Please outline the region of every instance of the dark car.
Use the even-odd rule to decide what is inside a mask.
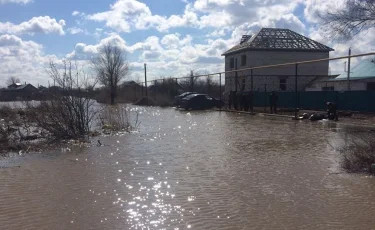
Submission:
[[[182,99],[187,96],[193,94],[197,94],[197,92],[186,92],[184,93],[183,93],[179,95],[174,98],[173,105],[179,107],[181,102],[181,98]]]
[[[181,98],[181,103],[180,107],[185,109],[186,110],[193,109],[191,110],[205,109],[209,109],[215,107],[220,108],[224,106],[224,102],[220,100],[211,97],[205,94],[192,94],[187,96],[185,96],[182,100]]]

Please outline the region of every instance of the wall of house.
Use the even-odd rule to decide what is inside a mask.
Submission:
[[[271,51],[246,51],[244,52],[226,56],[225,61],[225,70],[228,71],[235,70],[235,68],[231,68],[230,63],[232,57],[237,61],[237,69],[277,64],[289,63],[293,62],[329,58],[329,52],[305,52]],[[258,90],[260,91],[264,90],[264,87],[267,83],[267,88],[271,91],[280,91],[280,79],[286,79],[286,87],[285,91],[295,91],[295,65],[290,65],[290,66],[259,69],[253,70],[253,78],[254,90],[260,89]],[[308,84],[315,80],[317,76],[328,76],[329,62],[324,60],[323,62],[319,62],[307,64],[300,64],[298,67],[298,90],[304,90]],[[240,85],[242,82],[242,78],[246,78],[245,82],[246,82],[245,90],[250,90],[251,86],[250,81],[251,83],[250,77],[251,73],[248,69],[247,71],[238,71]],[[226,91],[233,90],[235,89],[234,79],[235,73],[226,73]],[[246,55],[246,65],[242,65],[241,60],[241,55]]]
[[[332,82],[317,82],[313,84],[308,88],[307,87],[306,91],[323,91],[323,88],[326,87],[333,87],[334,91],[347,91],[347,82],[345,81],[336,81]],[[374,82],[375,82],[375,79],[368,79],[361,81],[359,80],[350,82],[350,89],[353,91],[360,91],[367,90],[367,83]]]

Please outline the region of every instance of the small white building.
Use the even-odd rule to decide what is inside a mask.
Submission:
[[[311,60],[329,58],[329,52],[334,50],[333,49],[288,29],[266,28],[262,28],[259,32],[254,35],[244,35],[239,43],[221,55],[225,56],[225,71],[232,71],[246,68],[288,63]],[[225,74],[225,84],[226,92],[233,90],[276,91],[295,91],[295,65],[289,66],[275,67],[253,70],[253,79],[251,79],[251,71],[237,71],[237,78],[235,72]],[[317,80],[328,76],[329,68],[329,61],[323,61],[314,63],[298,65],[298,73],[297,86],[299,91],[304,91],[308,85]]]
[[[347,73],[343,73],[338,76],[334,78],[326,79],[322,79],[311,84],[305,91],[347,91],[348,89],[352,91],[356,91],[375,90],[375,59],[367,59],[361,61],[350,70],[350,74],[349,83],[347,77]]]

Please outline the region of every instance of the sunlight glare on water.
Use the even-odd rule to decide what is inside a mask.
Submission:
[[[299,122],[220,112],[192,111],[188,112],[171,109],[129,107],[129,111],[139,111],[141,124],[138,132],[127,135],[100,137],[104,147],[74,148],[69,151],[62,152],[58,150],[39,154],[24,154],[6,162],[11,167],[1,167],[0,180],[0,221],[2,229],[106,229],[371,229],[375,224],[374,177],[370,176],[344,173],[339,167],[340,157],[327,143],[339,143],[345,136],[346,128],[338,123],[321,123]]]

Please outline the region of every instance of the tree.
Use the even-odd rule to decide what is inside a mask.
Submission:
[[[14,77],[10,77],[6,82],[7,85],[12,85],[13,84],[20,83],[20,79],[16,77],[12,76]]]
[[[67,139],[71,138],[76,139],[83,138],[87,138],[94,118],[95,118],[96,112],[95,103],[90,97],[84,96],[81,89],[85,89],[90,83],[90,78],[84,73],[83,69],[78,68],[77,65],[68,60],[64,60],[60,66],[52,62],[47,72],[52,79],[61,90],[55,92],[51,92],[50,99],[39,103],[27,102],[27,108],[37,125],[39,127],[48,132],[53,138],[60,139]]]
[[[97,57],[92,60],[93,67],[96,74],[98,80],[102,85],[106,87],[110,94],[111,105],[115,104],[115,99],[117,95],[117,90],[120,83],[129,73],[129,64],[126,58],[125,52],[118,47],[108,43],[104,46],[100,52]]]
[[[317,13],[320,20],[320,24],[326,29],[331,37],[342,37],[345,39],[349,39],[366,29],[373,27],[375,27],[375,0],[346,0],[344,4],[345,6],[343,9],[335,10],[329,12],[321,13]]]

